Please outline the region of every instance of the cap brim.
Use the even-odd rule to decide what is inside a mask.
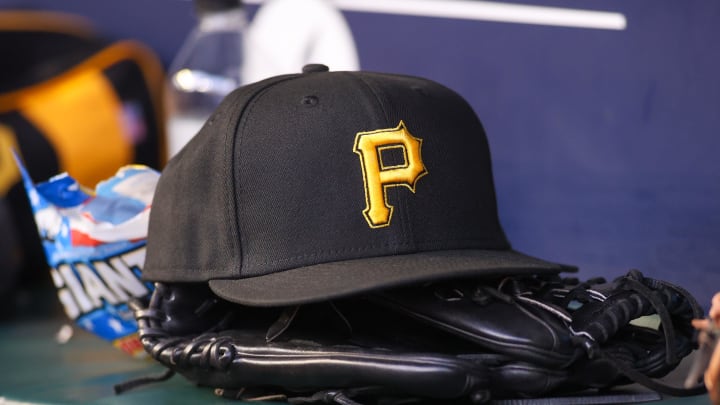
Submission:
[[[217,295],[229,301],[252,306],[275,306],[300,304],[337,298],[369,291],[424,281],[460,277],[495,277],[501,275],[543,274],[576,271],[575,267],[549,262],[511,250],[452,250],[448,251],[431,251],[411,254],[375,257],[318,264],[251,278],[209,280],[209,286]]]

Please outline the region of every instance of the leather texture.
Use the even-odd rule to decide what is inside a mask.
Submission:
[[[158,283],[149,303],[133,302],[142,344],[155,360],[192,381],[240,399],[275,398],[293,403],[322,402],[352,404],[364,401],[392,404],[412,399],[426,399],[478,404],[493,399],[531,398],[564,395],[638,382],[663,390],[651,380],[668,374],[695,346],[690,320],[703,315],[694,299],[682,289],[633,271],[611,282],[599,279],[584,282],[547,275],[502,277],[494,279],[457,279],[414,285],[336,300],[288,307],[250,307],[223,301],[203,283],[168,284]],[[638,317],[659,317],[660,324],[639,324]],[[670,389],[674,396],[684,393]]]

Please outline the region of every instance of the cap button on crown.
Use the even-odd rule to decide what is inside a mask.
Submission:
[[[302,73],[306,74],[310,73],[323,72],[328,72],[329,70],[328,66],[321,64],[306,64],[302,69]]]

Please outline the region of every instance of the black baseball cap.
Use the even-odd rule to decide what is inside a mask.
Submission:
[[[244,305],[265,306],[307,303],[422,281],[465,276],[491,277],[514,274],[560,273],[574,268],[541,260],[512,250],[498,219],[488,143],[482,125],[471,107],[455,92],[435,82],[418,77],[370,72],[329,72],[324,65],[308,65],[301,74],[278,76],[239,88],[227,96],[201,130],[166,166],[157,185],[150,217],[144,280],[166,282],[206,282],[218,296]]]

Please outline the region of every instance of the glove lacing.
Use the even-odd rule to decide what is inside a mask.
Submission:
[[[507,279],[500,283],[498,290],[507,289],[512,283],[512,295],[515,299],[546,311],[564,322],[573,336],[576,343],[583,348],[589,358],[600,357],[608,361],[629,379],[646,387],[662,393],[674,396],[688,396],[700,394],[707,390],[703,384],[690,388],[679,388],[670,386],[653,379],[633,368],[627,358],[622,360],[621,355],[608,353],[601,348],[601,344],[607,341],[631,320],[644,315],[652,308],[659,317],[664,337],[665,351],[665,362],[669,365],[677,364],[679,360],[676,354],[677,340],[670,310],[674,304],[671,289],[684,298],[683,302],[691,303],[694,318],[702,318],[702,312],[690,294],[682,288],[669,283],[644,277],[640,271],[631,270],[627,275],[617,280],[619,288],[629,294],[625,297],[607,304],[608,298],[602,292],[592,289],[592,286],[603,283],[605,279],[599,278],[589,280],[570,289],[559,288],[550,283],[544,287],[544,294],[550,294],[557,298],[562,298],[561,306],[532,298],[539,292],[528,291],[516,285],[513,279]],[[593,312],[593,316],[582,323],[565,308],[580,307],[590,301],[599,302],[601,310]],[[567,279],[555,284],[561,285],[572,284]]]
[[[138,324],[138,335],[145,346],[151,346],[150,353],[154,358],[169,348],[182,348],[182,350],[172,350],[170,361],[175,364],[190,364],[197,367],[207,367],[222,370],[229,366],[236,354],[235,348],[230,337],[217,335],[216,331],[225,330],[230,320],[231,314],[224,318],[207,331],[191,339],[186,337],[172,337],[160,326],[167,316],[160,309],[159,301],[169,294],[169,288],[161,283],[156,283],[157,294],[152,294],[150,301],[145,307],[137,298],[128,304],[133,311]],[[310,396],[292,396],[270,393],[262,389],[257,390],[244,388],[235,390],[218,388],[214,390],[214,394],[221,397],[245,401],[278,401],[293,404],[323,403],[341,405],[363,405],[352,398],[382,393],[383,387],[359,387],[339,390],[326,390],[317,392]],[[138,387],[167,380],[176,374],[174,370],[168,369],[161,373],[132,379],[114,386],[114,393],[119,394]],[[298,308],[291,309],[282,313],[280,318],[270,327],[266,336],[266,341],[271,341],[280,334],[294,318]],[[417,402],[418,398],[384,398],[382,405],[399,405]],[[199,316],[213,307],[217,301],[210,299],[204,301],[194,312]],[[333,306],[333,308],[344,321],[342,314]],[[482,397],[477,402],[485,402]]]

